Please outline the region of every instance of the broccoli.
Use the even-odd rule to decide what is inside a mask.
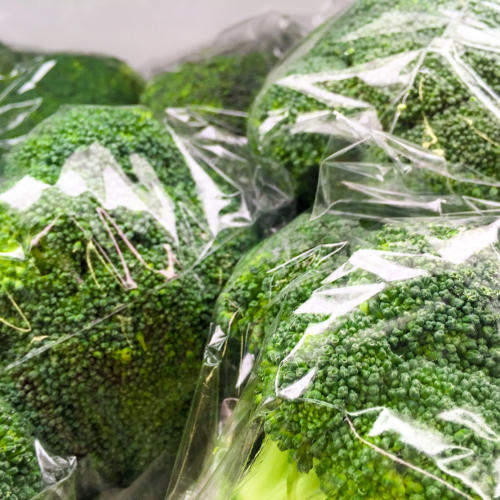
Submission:
[[[500,397],[498,379],[499,314],[498,221],[483,217],[461,219],[457,217],[370,221],[327,214],[312,220],[305,213],[279,232],[256,247],[241,261],[217,302],[216,317],[221,328],[259,360],[241,398],[243,407],[249,402],[253,409],[241,425],[260,422],[263,436],[259,452],[232,493],[234,499],[271,498],[459,498],[465,495],[475,498],[492,498],[495,487]],[[231,461],[238,455],[232,450]]]
[[[213,56],[204,61],[187,61],[172,70],[155,76],[148,83],[141,97],[141,103],[151,108],[155,113],[160,114],[168,107],[182,107],[188,105],[203,105],[216,108],[246,111],[277,59],[271,54],[259,51],[244,54],[223,54]]]
[[[302,204],[309,207],[312,198],[310,176],[317,174],[317,165],[328,153],[339,151],[358,138],[346,136],[336,125],[332,110],[377,130],[381,129],[445,159],[450,176],[486,182],[478,187],[471,182],[454,184],[447,176],[429,172],[427,179],[429,191],[441,193],[450,187],[461,194],[499,199],[497,159],[500,141],[497,106],[500,81],[498,54],[484,43],[480,48],[475,40],[494,38],[500,19],[491,3],[476,1],[472,2],[413,0],[358,0],[346,14],[329,21],[315,32],[277,69],[252,106],[248,126],[252,145],[262,154],[285,164],[296,179]],[[469,42],[458,33],[466,33],[474,39]],[[491,191],[488,180],[496,182],[497,187]]]
[[[4,44],[0,42],[0,85],[4,86],[3,85],[3,81],[6,77],[6,73],[7,73],[11,70],[15,60],[15,55],[13,51],[9,47]]]
[[[29,500],[39,491],[42,483],[34,445],[27,427],[20,417],[3,399],[0,403],[0,495],[2,499],[15,500]]]
[[[141,103],[149,107],[157,114],[162,114],[168,107],[203,106],[212,108],[246,112],[270,71],[288,49],[303,36],[303,28],[287,16],[271,12],[259,17],[249,19],[237,24],[222,32],[213,42],[212,47],[180,60],[169,68],[163,69],[152,77],[141,97]]]
[[[164,452],[166,463],[175,456],[200,365],[201,355],[215,300],[238,257],[257,240],[257,231],[249,218],[232,216],[240,204],[233,185],[213,169],[202,176],[176,138],[143,107],[75,106],[65,107],[34,129],[23,142],[5,156],[6,189],[0,196],[1,235],[0,240],[0,340],[2,344],[3,390],[6,398],[29,419],[39,438],[60,456],[89,457],[106,479],[119,487],[129,484],[157,456]]]
[[[0,116],[0,148],[6,150],[19,141],[36,125],[56,111],[63,104],[93,104],[97,105],[118,104],[137,104],[143,85],[142,80],[129,66],[115,58],[89,55],[56,53],[52,54],[41,54],[17,52],[10,52],[11,58],[5,60],[6,71],[2,71],[3,50],[0,46],[0,71],[2,75],[0,82],[0,105],[2,109]]]

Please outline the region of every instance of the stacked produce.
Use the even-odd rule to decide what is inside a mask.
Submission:
[[[233,500],[497,498],[498,494],[499,413],[500,230],[498,8],[492,0],[356,0],[349,9],[327,21],[284,56],[302,30],[283,16],[241,24],[217,39],[213,47],[156,74],[146,84],[125,64],[109,56],[21,53],[0,44],[0,411],[0,497],[24,500],[42,492],[41,499],[229,498]],[[293,196],[301,213],[298,217],[288,204]]]
[[[283,163],[294,176],[301,207],[309,207],[315,194],[315,206],[243,257],[217,302],[215,335],[206,351],[206,371],[214,378],[213,359],[218,359],[217,375],[225,379],[221,434],[202,432],[203,419],[192,420],[189,436],[206,435],[212,440],[198,474],[189,469],[189,460],[200,469],[194,445],[186,439],[187,458],[182,457],[172,497],[253,499],[346,498],[494,498],[498,487],[496,471],[500,397],[497,360],[499,307],[498,266],[498,104],[497,11],[489,2],[374,2],[359,0],[345,14],[326,22],[276,69],[252,106],[249,121],[250,142],[259,154]],[[227,406],[234,397],[238,402],[227,417]],[[192,407],[203,403],[204,391]]]

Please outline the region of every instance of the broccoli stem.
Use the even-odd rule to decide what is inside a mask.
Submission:
[[[320,490],[320,482],[313,468],[307,473],[299,471],[295,462],[290,459],[288,452],[280,450],[275,442],[268,437],[264,441],[254,461],[233,494],[232,500],[253,500],[265,498],[271,500],[323,500],[327,496]]]

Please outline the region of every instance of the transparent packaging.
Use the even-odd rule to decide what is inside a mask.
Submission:
[[[317,176],[320,162],[328,152],[338,151],[352,143],[353,137],[343,137],[336,132],[343,126],[337,119],[343,116],[365,128],[387,132],[406,142],[407,147],[415,146],[440,157],[450,177],[484,182],[485,186],[471,185],[471,192],[462,191],[469,183],[455,186],[457,193],[499,201],[499,190],[488,188],[491,182],[498,183],[499,123],[499,31],[500,23],[498,2],[489,0],[451,1],[404,0],[392,1],[357,0],[348,10],[330,19],[308,37],[274,70],[251,108],[249,124],[249,133],[253,147],[266,158],[278,160],[289,169],[297,183],[304,208],[311,207],[315,192],[308,180]],[[431,175],[422,180],[436,195],[442,191],[443,186]],[[336,143],[330,143],[331,135],[336,135]]]
[[[241,254],[267,232],[276,212],[291,202],[290,182],[286,171],[270,163],[258,163],[249,151],[246,139],[221,126],[220,113],[181,109],[169,110],[161,123],[144,107],[66,106],[39,125],[5,156],[0,198],[0,335],[2,346],[0,398],[11,406],[10,414],[23,421],[23,436],[32,439],[19,480],[1,496],[31,498],[18,488],[40,489],[41,481],[53,486],[39,498],[89,498],[103,491],[118,491],[127,487],[154,463],[162,463],[162,476],[168,479],[196,383],[211,314],[217,296]],[[8,474],[15,457],[1,455],[0,474]]]
[[[315,206],[247,253],[239,263],[217,301],[211,339],[207,344],[202,372],[170,488],[169,498],[293,499],[354,498],[497,498],[499,489],[498,446],[500,392],[498,362],[500,305],[499,252],[500,207],[498,203],[458,194],[451,188],[435,195],[428,187],[415,192],[413,174],[432,166],[435,155],[422,159],[424,148],[406,149],[398,138],[380,131],[353,146],[366,161],[346,161],[345,154],[333,155],[322,162]],[[345,131],[360,131],[345,121]]]
[[[217,36],[209,45],[202,47],[179,59],[168,63],[160,63],[146,72],[152,75],[141,97],[141,102],[152,109],[157,113],[161,113],[168,107],[195,105],[246,112],[270,71],[284,56],[289,49],[298,43],[311,27],[312,19],[296,20],[287,15],[275,12],[270,12],[244,21],[228,28]]]
[[[71,104],[126,105],[137,104],[143,87],[142,78],[123,62],[111,57],[93,55],[62,53],[47,54],[16,51],[0,43],[0,155],[5,153],[14,145],[22,141],[27,133],[39,123],[58,110],[59,106]]]

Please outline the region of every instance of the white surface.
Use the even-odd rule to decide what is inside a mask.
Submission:
[[[24,47],[33,47],[45,50],[62,50],[104,52],[127,60],[131,65],[140,70],[146,67],[153,61],[168,60],[184,55],[202,44],[207,43],[223,29],[244,19],[274,10],[300,16],[320,15],[326,10],[344,5],[347,0],[20,0],[0,0],[0,41]]]

